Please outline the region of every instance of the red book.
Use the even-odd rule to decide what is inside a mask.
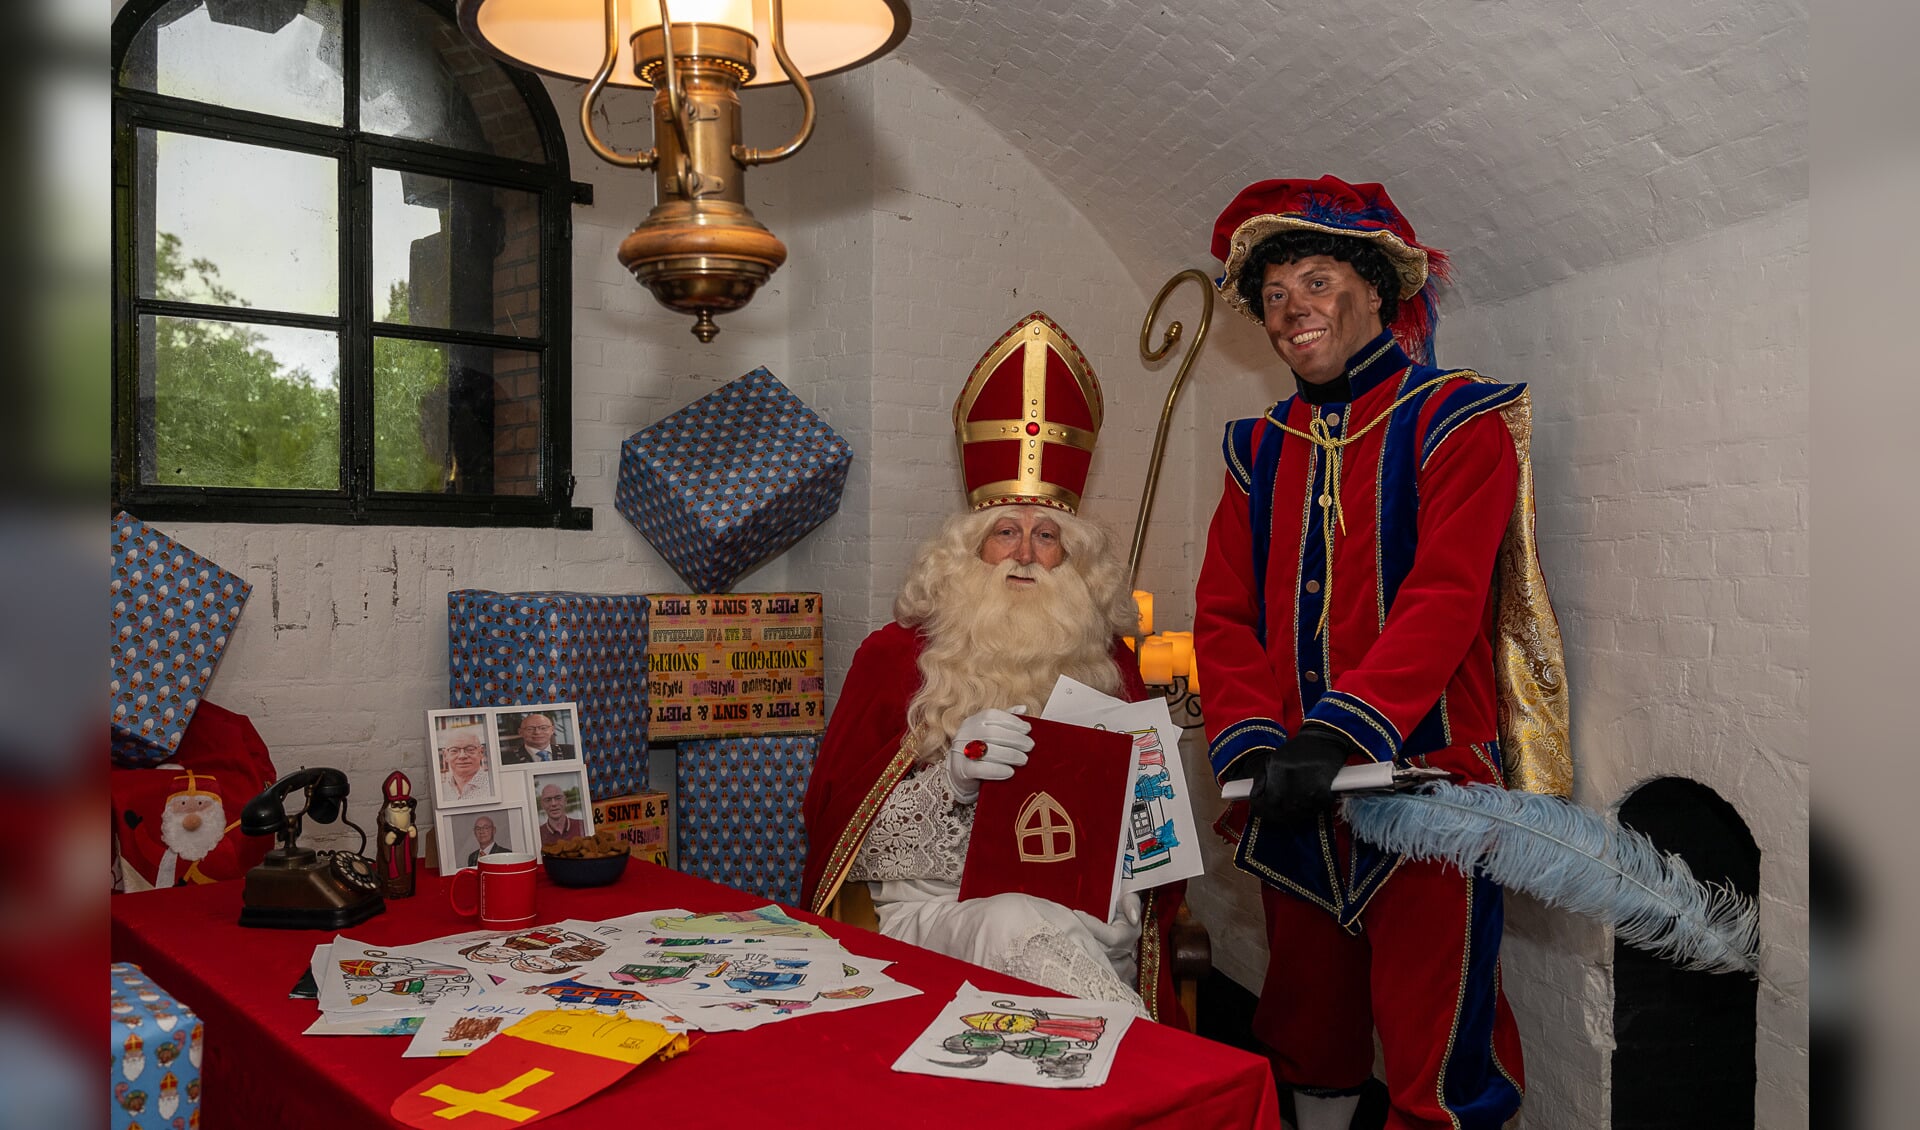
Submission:
[[[1131,735],[1029,717],[1034,744],[1028,762],[1007,779],[982,781],[959,897],[962,901],[1011,892],[1048,899],[1108,922],[1120,887],[1124,833],[1136,769]]]

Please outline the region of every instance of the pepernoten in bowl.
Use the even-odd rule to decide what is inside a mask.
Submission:
[[[609,832],[603,832],[591,837],[560,841],[545,848],[541,856],[548,876],[556,885],[576,888],[603,886],[617,881],[626,868],[631,852],[631,845]]]

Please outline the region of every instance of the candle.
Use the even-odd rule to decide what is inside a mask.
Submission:
[[[1137,608],[1138,618],[1138,631],[1141,636],[1150,636],[1153,631],[1153,594],[1149,591],[1135,590],[1132,595]]]
[[[1160,635],[1169,642],[1173,649],[1172,674],[1179,676],[1184,676],[1190,673],[1193,655],[1192,632],[1165,632]]]
[[[1198,674],[1197,653],[1193,658],[1187,677],[1187,689],[1189,693],[1196,694],[1200,693],[1200,682]]]
[[[1156,635],[1142,642],[1138,652],[1141,676],[1144,682],[1150,685],[1163,686],[1171,685],[1173,678],[1173,646],[1170,642]]]
[[[1123,639],[1130,651],[1137,651],[1136,637],[1132,636],[1124,636]]]

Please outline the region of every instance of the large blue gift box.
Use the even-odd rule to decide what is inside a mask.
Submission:
[[[819,734],[688,741],[679,744],[676,757],[678,814],[677,841],[679,870],[790,905],[800,904],[806,841],[800,807],[821,741]]]
[[[500,593],[481,590],[456,590],[448,594],[451,707],[495,707],[572,701],[577,704],[591,792],[594,797],[613,797],[648,789],[648,759],[646,738],[648,603],[646,596],[560,592]]]
[[[131,766],[158,765],[172,757],[220,661],[251,590],[251,584],[124,512],[114,515],[111,534],[109,699],[110,743],[114,761]]]
[[[696,593],[724,592],[757,563],[788,548],[837,510],[852,457],[852,447],[762,366],[627,439],[623,445],[615,505]]]
[[[194,1014],[169,996],[136,965],[119,963],[110,965],[111,996],[110,1053],[110,1129],[189,1127],[199,1130],[204,1029]]]

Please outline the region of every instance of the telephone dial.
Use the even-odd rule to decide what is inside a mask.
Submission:
[[[246,876],[240,925],[296,929],[340,929],[363,921],[385,911],[374,861],[365,856],[366,832],[343,815],[350,784],[341,770],[310,767],[285,776],[247,803],[240,816],[240,830],[247,835],[277,835],[280,841]],[[361,835],[361,852],[319,850],[300,846],[297,842],[305,818],[324,824],[341,820]],[[298,812],[287,813],[286,800],[299,792],[305,801]]]

